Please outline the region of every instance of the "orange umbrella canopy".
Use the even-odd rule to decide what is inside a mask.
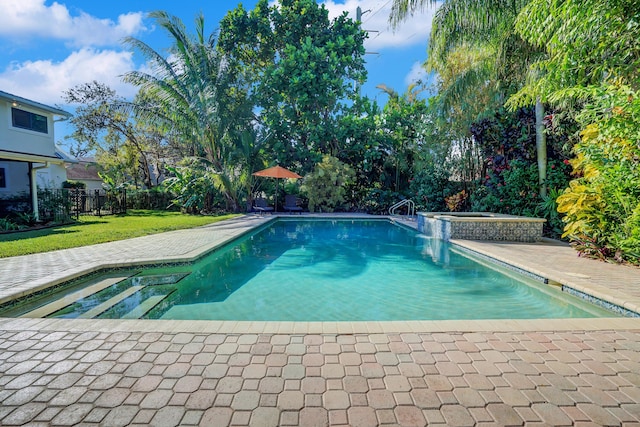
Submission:
[[[280,166],[275,166],[253,173],[254,176],[265,177],[270,177],[278,179],[290,178],[291,179],[298,179],[303,177],[287,169]],[[278,199],[278,184],[276,185],[275,204],[275,210],[277,213]]]
[[[253,173],[254,176],[267,177],[279,178],[283,178],[298,179],[303,177],[287,169],[280,166],[275,166]]]

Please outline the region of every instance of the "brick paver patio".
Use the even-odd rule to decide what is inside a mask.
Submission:
[[[0,335],[0,425],[101,425],[310,426],[441,425],[460,426],[483,425],[619,425],[640,423],[640,332],[636,330],[613,331],[513,332],[463,332],[347,334],[238,334],[166,332],[110,332],[38,330],[37,320],[23,320],[4,327]],[[19,323],[35,330],[15,331]]]

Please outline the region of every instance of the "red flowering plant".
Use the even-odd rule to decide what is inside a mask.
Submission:
[[[547,219],[546,230],[547,234],[556,237],[561,234],[562,226],[561,220],[555,209],[555,200],[548,201],[540,196],[539,189],[534,125],[535,121],[532,109],[521,109],[513,113],[503,111],[496,113],[495,117],[477,122],[471,127],[471,131],[483,154],[485,172],[470,197],[471,209],[475,211],[488,211],[516,215],[543,217]],[[566,146],[570,146],[567,128],[562,114],[550,114],[546,119],[548,154],[546,186],[549,194],[556,194],[566,188],[570,177],[571,169]]]

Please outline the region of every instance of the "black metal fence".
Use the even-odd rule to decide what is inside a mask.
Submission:
[[[64,222],[73,218],[77,219],[81,216],[99,216],[126,213],[127,203],[127,195],[126,190],[111,191],[101,190],[67,189],[56,189],[54,190],[43,190],[39,191],[38,196],[39,219],[45,222],[49,221]]]
[[[180,208],[172,203],[176,196],[171,193],[166,191],[160,191],[153,189],[155,190],[129,190],[126,194],[126,201],[127,209],[139,209],[162,210],[169,210],[178,211]]]
[[[100,216],[126,213],[126,209],[178,210],[177,206],[172,205],[173,195],[165,191],[149,190],[119,190],[115,191],[66,188],[68,189],[38,189],[38,217],[40,222],[51,222],[62,223],[85,216]],[[7,198],[0,198],[0,218],[19,218],[23,216],[32,214],[32,203],[28,194],[24,193]],[[22,218],[23,222],[29,220]]]
[[[127,193],[124,189],[115,191],[99,190],[74,190],[70,191],[70,196],[73,203],[72,208],[72,213],[76,214],[76,220],[80,215],[99,216],[126,213],[127,205]]]

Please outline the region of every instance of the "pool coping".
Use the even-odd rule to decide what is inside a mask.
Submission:
[[[529,217],[513,215],[493,213],[483,212],[418,212],[417,216],[423,216],[427,218],[433,218],[440,219],[451,222],[489,222],[499,220],[502,222],[513,222],[536,223],[545,223],[547,219],[541,218]]]
[[[42,330],[62,330],[70,332],[107,332],[122,331],[144,333],[148,332],[175,333],[181,332],[211,334],[339,334],[418,333],[454,332],[459,333],[486,332],[565,331],[580,330],[640,330],[640,318],[610,318],[535,319],[457,320],[337,322],[253,321],[171,320],[161,320],[79,319],[23,318],[0,318],[0,330],[11,331]]]
[[[232,333],[359,333],[447,331],[571,330],[576,329],[640,329],[640,319],[622,317],[617,318],[509,320],[460,320],[373,322],[255,322],[233,321],[172,321],[160,320],[52,319],[0,318],[0,328],[58,328],[84,330],[168,331],[182,331]],[[47,281],[42,279],[25,290],[14,293],[12,297],[0,299],[4,303],[32,292],[56,285],[100,270],[153,264],[190,263],[245,234],[280,218],[293,218],[289,215],[276,214],[267,216],[248,215],[240,218],[252,220],[252,226],[239,228],[223,238],[177,257],[160,259],[148,256],[125,262],[105,262],[79,266],[70,274]],[[637,313],[640,306],[637,302],[619,295],[610,296],[601,289],[573,283],[565,278],[556,277],[523,265],[515,265],[510,261],[480,250],[470,242],[455,241],[450,243],[513,266],[519,270],[528,271],[593,297],[624,307]],[[385,219],[414,229],[418,228],[414,220],[395,217],[360,214],[314,215],[306,214],[301,218],[346,219]],[[257,216],[261,221],[254,221]]]

